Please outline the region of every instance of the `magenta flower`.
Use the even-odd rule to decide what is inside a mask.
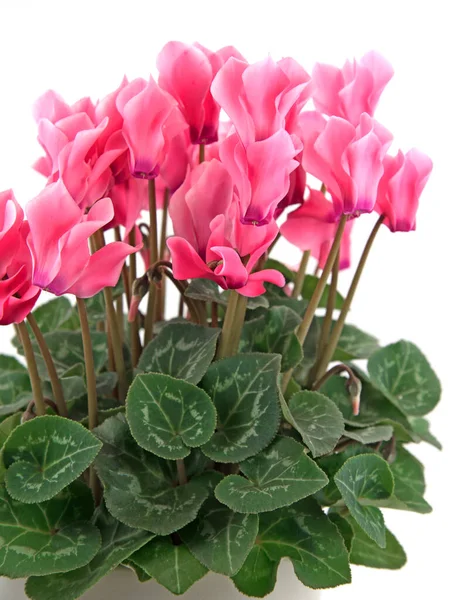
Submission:
[[[291,243],[304,252],[309,250],[312,256],[318,260],[320,268],[323,268],[336,233],[339,218],[336,214],[333,204],[320,191],[310,190],[308,199],[299,208],[288,215],[286,222],[281,225],[280,230],[283,236]],[[346,225],[341,243],[340,260],[340,270],[350,267],[350,235],[354,220],[349,220]]]
[[[284,279],[277,270],[265,270],[254,273],[252,271],[275,237],[278,229],[274,221],[267,225],[258,228],[241,223],[239,208],[233,193],[233,181],[225,167],[219,161],[215,160],[199,165],[189,174],[185,182],[172,197],[169,209],[173,222],[175,236],[168,239],[167,243],[172,255],[173,271],[176,279],[206,278],[215,281],[224,289],[235,289],[245,296],[256,296],[264,292],[264,282],[268,281],[280,286],[284,285]]]
[[[123,118],[123,134],[129,149],[131,174],[136,177],[146,179],[153,179],[159,174],[160,168],[164,159],[166,146],[172,137],[181,132],[185,125],[174,99],[157,85],[152,77],[148,82],[143,79],[135,79],[120,91],[117,97],[117,107]]]
[[[394,73],[391,65],[379,54],[372,51],[363,56],[360,61],[346,62],[342,69],[326,64],[316,64],[312,72],[313,86],[313,99],[317,110],[330,116],[336,116],[344,118],[356,127],[359,123],[362,114],[366,113],[373,116],[382,92]]]
[[[231,47],[223,48],[215,53],[198,44],[190,45],[181,42],[171,41],[164,46],[157,58],[157,66],[160,74],[158,81],[159,85],[176,99],[183,115],[189,127],[190,139],[193,144],[209,144],[218,141],[218,131],[220,107],[211,94],[211,84],[217,72],[230,57],[242,58],[238,51]]]
[[[342,118],[332,117],[328,120],[316,112],[307,112],[300,115],[299,123],[304,146],[302,164],[306,171],[323,182],[332,196],[336,213],[354,216],[373,210],[377,197],[378,184],[383,173],[383,161],[392,139],[391,134],[367,114],[362,114],[359,125],[355,127]]]
[[[30,229],[30,235],[27,240],[33,260],[33,284],[57,295],[68,293],[84,298],[93,296],[105,287],[116,286],[125,258],[136,251],[136,248],[121,242],[113,242],[91,254],[89,247],[89,239],[94,233],[107,225],[114,217],[113,205],[109,198],[105,198],[95,203],[87,213],[80,208],[64,186],[63,181],[59,181],[49,185],[35,198],[28,203],[25,209]]]
[[[0,193],[0,325],[7,325],[22,322],[33,308],[41,291],[38,287],[34,286],[31,281],[32,265],[31,256],[26,241],[29,231],[28,225],[23,219],[23,212],[14,197],[12,190],[8,190]]]
[[[377,203],[374,210],[385,216],[384,224],[388,226],[391,231],[410,231],[416,229],[416,215],[420,196],[428,180],[433,166],[430,158],[417,149],[412,149],[404,155],[400,150],[396,157],[386,156],[384,160],[384,173],[379,185]]]

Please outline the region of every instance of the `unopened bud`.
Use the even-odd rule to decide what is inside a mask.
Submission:
[[[362,385],[360,380],[356,377],[353,377],[348,380],[347,387],[352,403],[353,415],[357,416],[359,414],[360,406],[360,398],[362,389]]]

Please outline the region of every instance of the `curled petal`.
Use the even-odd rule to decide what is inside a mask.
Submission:
[[[272,269],[266,269],[249,275],[247,284],[239,289],[236,290],[242,295],[249,297],[255,297],[265,293],[264,283],[268,282],[283,288],[285,284],[285,278],[279,271]]]

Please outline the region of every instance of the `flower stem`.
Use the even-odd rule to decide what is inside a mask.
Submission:
[[[187,482],[187,476],[184,461],[183,459],[178,459],[177,461],[176,459],[176,464],[177,468],[179,485],[185,485]]]
[[[33,398],[36,408],[36,412],[38,416],[45,415],[46,411],[44,399],[42,391],[41,383],[37,367],[35,355],[27,328],[24,322],[22,322],[17,324],[26,360],[32,388]]]
[[[59,378],[51,355],[44,337],[34,316],[31,312],[27,318],[27,320],[32,330],[40,349],[40,351],[47,368],[55,401],[59,414],[64,417],[68,417],[68,413],[61,382]]]
[[[337,229],[336,234],[327,259],[322,272],[306,310],[302,321],[297,330],[297,337],[300,343],[303,345],[313,320],[314,316],[323,294],[330,273],[337,256],[347,220],[347,215],[342,215]],[[282,391],[285,391],[292,376],[293,368],[284,373],[282,381]]]
[[[297,299],[300,294],[302,289],[306,274],[307,267],[311,252],[310,250],[306,250],[303,254],[294,282],[294,286],[292,292],[292,297]]]
[[[340,243],[342,238],[347,220],[347,216],[342,214],[333,243],[323,270],[307,308],[303,318],[303,320],[298,329],[297,336],[301,344],[303,344],[312,322],[316,311],[322,297],[330,273],[340,247]]]
[[[184,295],[187,286],[183,283],[175,278],[169,269],[165,268],[164,267],[163,271],[166,276],[170,279],[179,292],[181,297],[186,304],[188,308],[192,318],[196,324],[206,324],[206,317],[203,313],[201,308],[195,300]]]
[[[88,418],[89,430],[93,430],[98,425],[98,407],[97,400],[96,379],[93,352],[92,343],[86,306],[84,299],[77,297],[77,304],[79,315],[83,344],[84,357],[86,374],[88,405]],[[91,467],[89,472],[90,476],[90,485],[97,505],[100,499],[100,484],[93,468]]]
[[[347,388],[352,404],[353,414],[358,416],[359,411],[360,400],[362,385],[360,380],[349,366],[342,363],[336,365],[330,369],[311,386],[311,391],[317,391],[322,387],[329,378],[342,372],[346,372],[348,374],[349,378],[347,382]]]
[[[203,163],[205,159],[205,144],[200,144],[199,147],[199,164]]]
[[[130,324],[131,352],[132,362],[133,368],[137,365],[141,352],[141,344],[139,336],[139,319],[134,319]],[[129,258],[130,263],[129,268],[129,287],[132,291],[133,283],[137,277],[136,253],[132,253]],[[133,227],[129,235],[129,239],[130,245],[135,246],[136,244],[135,229]]]
[[[236,354],[238,350],[241,333],[244,322],[247,303],[247,298],[234,290],[231,290],[228,303],[217,353],[217,358],[222,358],[232,356]]]
[[[320,378],[325,371],[335,351],[344,326],[347,315],[349,311],[358,285],[369,254],[377,234],[384,220],[384,215],[381,215],[377,221],[367,241],[356,270],[347,295],[342,306],[339,317],[334,326],[327,345],[323,352],[317,368],[317,377]]]
[[[118,385],[119,401],[124,403],[128,387],[126,371],[123,351],[123,347],[116,315],[113,298],[112,288],[107,287],[103,290],[105,301],[108,326],[108,329],[110,333],[116,371],[118,376]]]
[[[150,224],[149,246],[150,256],[150,263],[155,262],[158,258],[158,242],[157,219],[156,194],[155,178],[148,181],[148,196],[149,202]],[[153,338],[153,327],[155,318],[156,298],[156,285],[151,281],[149,290],[147,312],[145,320],[145,345]]]
[[[326,312],[322,323],[322,327],[318,344],[317,356],[309,376],[309,383],[312,384],[316,380],[318,364],[327,344],[331,329],[333,320],[333,313],[335,308],[336,300],[340,258],[340,252],[338,252],[332,270],[332,277],[327,302]]]
[[[167,225],[168,219],[168,209],[170,196],[170,192],[167,187],[164,191],[164,202],[163,207],[159,245],[159,261],[163,261],[166,249]],[[157,319],[162,320],[164,319],[165,309],[165,279],[162,279],[161,286],[157,291],[157,306],[156,311]]]

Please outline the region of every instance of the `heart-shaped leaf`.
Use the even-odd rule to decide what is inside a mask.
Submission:
[[[4,463],[7,468],[5,481],[8,493],[15,499],[25,503],[36,503],[48,500],[77,478],[86,470],[100,450],[101,444],[91,433],[78,423],[58,416],[41,416],[26,422],[15,429],[8,438],[3,448]]]
[[[234,512],[211,497],[203,506],[196,521],[184,528],[180,533],[182,538],[192,553],[198,560],[212,571],[232,576],[240,569],[254,544],[258,530],[258,515],[245,515]]]
[[[175,463],[166,461],[146,451],[135,442],[123,415],[117,415],[108,419],[94,431],[103,442],[103,447],[95,462],[95,468],[104,487],[104,497],[108,509],[115,518],[132,527],[137,527],[151,531],[159,535],[167,535],[179,529],[194,519],[209,493],[208,483],[201,478],[193,478],[185,485],[177,486],[177,477]]]
[[[322,394],[317,392],[304,390],[297,393],[292,396],[289,402],[289,412],[290,414],[289,423],[301,434],[303,441],[311,451],[312,455],[315,457],[325,454],[333,450],[337,442],[344,432],[344,420],[341,412],[333,401]]]
[[[214,302],[225,307],[228,304],[229,292],[221,292],[217,284],[211,280],[205,279],[193,279],[185,291],[185,295],[194,299],[209,302]],[[251,298],[248,298],[247,309],[252,310],[261,307],[267,308],[268,304],[267,300],[263,295]]]
[[[409,421],[414,433],[418,435],[420,439],[430,444],[440,450],[442,450],[442,445],[436,437],[431,433],[430,429],[430,425],[427,419],[419,417],[410,417]]]
[[[7,372],[13,372],[17,371],[22,372],[26,372],[27,370],[25,366],[12,356],[4,355],[0,355],[0,374],[2,375]]]
[[[394,487],[394,481],[392,473],[386,461],[376,454],[365,454],[349,458],[335,475],[334,480],[350,513],[361,527],[380,547],[384,548],[386,543],[384,519],[382,513],[377,507],[364,505],[388,499],[392,495]]]
[[[345,431],[345,436],[361,443],[362,444],[371,444],[383,441],[387,441],[391,439],[394,432],[392,425],[380,425],[378,426],[372,426],[365,428],[350,430],[346,428]]]
[[[338,344],[333,356],[333,361],[345,362],[356,359],[368,359],[373,353],[379,349],[379,344],[377,339],[373,336],[364,332],[353,325],[345,324],[338,342]]]
[[[264,312],[264,315],[253,320],[245,322],[242,332],[239,348],[239,352],[259,352],[279,354],[282,356],[281,367],[282,372],[292,368],[300,362],[303,355],[301,346],[295,334],[295,332],[301,320],[300,316],[291,309],[285,306],[275,306]]]
[[[30,577],[26,584],[26,594],[32,600],[75,600],[79,598],[90,588],[151,539],[154,535],[141,529],[132,529],[114,519],[101,505],[93,516],[93,524],[100,530],[102,543],[100,550],[89,564],[66,573],[62,573],[41,577]]]
[[[0,417],[12,414],[26,406],[31,399],[31,386],[29,377],[26,371],[15,370],[13,371],[0,372]]]
[[[380,548],[361,528],[358,524],[350,515],[346,517],[354,533],[350,558],[350,562],[354,564],[375,568],[392,569],[400,569],[406,564],[406,555],[401,545],[392,533],[386,528],[386,544],[385,548]]]
[[[268,354],[244,354],[217,361],[210,366],[201,384],[203,388],[213,400],[218,414],[217,431],[202,448],[203,452],[214,460],[227,463],[241,461],[258,453],[270,443],[275,436],[280,421],[278,379],[280,371],[280,356]]]
[[[302,298],[306,300],[310,300],[316,288],[319,278],[308,273],[305,277],[304,282],[301,293]],[[325,308],[327,305],[330,287],[331,286],[327,284],[325,288],[319,304],[319,308]],[[335,301],[335,308],[339,309],[342,307],[344,299],[341,294],[337,291]]]
[[[217,340],[220,333],[219,329],[186,323],[168,323],[161,331],[146,347],[141,356],[138,366],[142,371],[149,372],[161,373],[196,384],[200,381],[215,356]]]
[[[201,389],[192,384],[166,375],[152,373],[144,375],[137,376],[130,388],[127,398],[127,418],[132,434],[140,446],[162,458],[173,459],[181,459],[189,455],[191,447],[200,446],[208,441],[214,433],[216,422],[216,410],[209,396]]]
[[[290,506],[260,515],[260,524],[258,536],[258,545],[262,547],[272,561],[278,562],[284,557],[289,557],[292,561],[296,575],[306,586],[316,589],[341,585],[351,581],[351,577],[347,551],[342,538],[336,527],[322,511],[317,503],[311,497]]]
[[[277,578],[277,573],[279,562],[271,560],[261,545],[255,545],[252,549],[238,573],[232,578],[235,585],[238,590],[247,596],[256,597],[264,597],[274,590]]]
[[[327,515],[328,517],[338,529],[343,539],[347,549],[348,553],[350,554],[353,542],[354,537],[354,533],[353,528],[350,524],[348,520],[343,517],[338,513],[330,510]]]
[[[204,576],[208,570],[192,555],[187,546],[180,544],[175,545],[169,537],[155,538],[131,556],[132,560],[150,576],[174,594],[179,595],[184,594],[193,584]]]
[[[15,578],[69,571],[85,565],[91,561],[100,548],[100,532],[90,521],[94,508],[91,491],[83,484],[77,481],[49,501],[38,504],[23,504],[11,498],[7,493],[4,485],[0,483],[0,575]]]
[[[413,343],[402,340],[383,348],[372,354],[368,362],[368,370],[372,381],[381,391],[405,413],[411,416],[424,416],[434,408],[440,399],[441,391],[440,382],[422,352]]]
[[[15,414],[8,417],[0,423],[0,449],[1,449],[9,436],[14,429],[20,425],[21,421],[22,413],[19,412]]]
[[[73,311],[73,307],[67,297],[61,297],[55,298],[46,303],[39,306],[33,311],[33,315],[42,333],[46,333],[53,332],[61,328],[62,324],[69,319]]]
[[[220,482],[215,491],[217,499],[237,512],[250,513],[257,513],[274,510],[281,507],[289,505],[316,492],[327,484],[328,479],[321,469],[304,452],[304,447],[291,438],[283,437],[278,437],[269,447],[256,456],[246,460],[240,464],[240,470],[246,477],[238,475],[229,475]]]

